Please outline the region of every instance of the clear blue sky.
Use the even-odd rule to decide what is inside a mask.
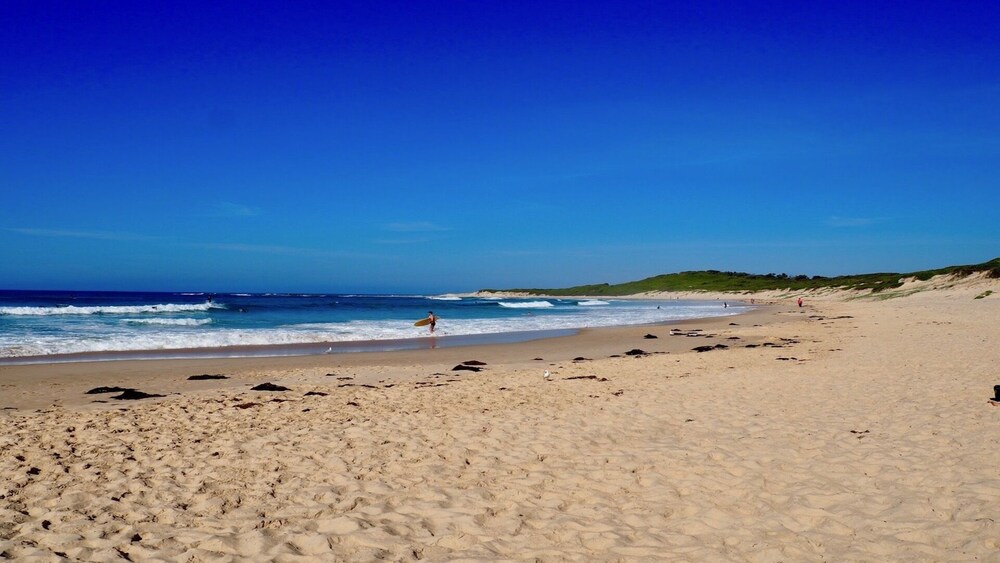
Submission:
[[[816,275],[912,270],[983,261],[1000,255],[1000,3],[994,2],[274,2],[60,2],[7,0],[0,4],[0,288],[250,291],[431,292],[518,286],[546,287],[629,280],[690,268]]]

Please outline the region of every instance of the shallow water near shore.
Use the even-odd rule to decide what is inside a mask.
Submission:
[[[411,350],[424,350],[465,346],[511,344],[549,338],[554,338],[573,335],[578,331],[573,329],[546,330],[447,336],[433,336],[405,339],[333,342],[284,344],[274,345],[235,346],[157,350],[136,350],[75,353],[40,356],[0,357],[0,366],[114,361],[119,360],[157,360],[249,358],[272,358],[369,352],[387,352]]]
[[[728,308],[718,301],[539,298],[522,299],[457,296],[300,294],[79,292],[57,291],[1,291],[0,296],[0,360],[4,363],[181,357],[230,357],[300,355],[357,351],[377,351],[458,345],[475,335],[474,343],[497,343],[549,337],[582,328],[646,324],[745,313],[747,306],[735,302]],[[425,328],[414,327],[412,323],[433,310],[440,319],[433,341]]]

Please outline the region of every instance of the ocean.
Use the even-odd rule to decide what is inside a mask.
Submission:
[[[428,341],[445,344],[506,342],[566,334],[580,328],[643,324],[736,314],[747,309],[737,302],[725,309],[719,301],[531,298],[527,299],[470,297],[454,295],[395,295],[251,293],[174,293],[55,291],[7,291],[0,291],[0,363],[29,363],[95,359],[272,356],[428,347]],[[414,327],[412,323],[426,316],[431,310],[440,318],[432,340],[426,327]]]

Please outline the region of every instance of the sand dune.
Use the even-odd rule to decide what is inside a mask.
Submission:
[[[98,560],[525,560],[1000,560],[1000,408],[987,402],[998,383],[1000,297],[974,298],[989,281],[974,286],[932,289],[888,301],[812,295],[801,310],[783,295],[766,322],[708,323],[714,338],[669,336],[669,327],[656,327],[657,340],[642,340],[636,332],[596,331],[597,338],[504,346],[481,372],[453,372],[441,350],[355,363],[330,377],[331,366],[267,366],[232,374],[230,382],[196,384],[160,399],[3,410],[0,440],[0,555],[11,558]],[[13,397],[26,382],[10,367],[0,378]],[[255,392],[248,387],[268,380],[291,391]],[[699,354],[689,350],[703,341],[728,345]],[[143,390],[162,391],[148,375]],[[658,354],[624,356],[633,347]],[[92,370],[86,383],[101,380]],[[570,354],[594,359],[574,362]]]

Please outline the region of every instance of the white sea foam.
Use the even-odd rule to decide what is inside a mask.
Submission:
[[[130,318],[121,320],[122,323],[131,324],[153,325],[172,326],[202,326],[212,323],[212,319],[177,318]]]
[[[340,322],[294,324],[269,328],[223,328],[207,319],[185,318],[161,318],[119,319],[109,325],[99,317],[80,317],[74,337],[66,334],[28,333],[13,334],[0,332],[0,357],[16,357],[89,352],[134,351],[257,345],[272,345],[382,340],[426,337],[426,329],[413,326],[411,320],[359,320]],[[518,331],[551,330],[653,323],[688,318],[733,315],[746,309],[738,306],[725,309],[714,303],[665,304],[658,310],[656,301],[639,305],[615,303],[600,307],[556,307],[547,301],[536,301],[505,304],[544,308],[555,307],[543,314],[471,319],[441,319],[436,333],[443,336],[505,333]]]
[[[427,299],[445,301],[460,301],[463,299],[459,296],[450,294],[446,294],[444,295],[432,296],[428,296]]]
[[[197,304],[169,304],[126,306],[104,306],[80,307],[76,306],[38,307],[27,306],[21,307],[0,307],[0,315],[35,316],[66,315],[99,315],[152,314],[207,311],[211,309],[219,309],[225,307],[209,303],[201,303]]]
[[[546,301],[511,302],[502,301],[497,303],[502,307],[509,308],[550,308],[556,306],[551,303],[552,302]]]
[[[610,303],[606,301],[598,300],[588,300],[586,301],[582,301],[577,304],[580,306],[599,306],[610,305]]]

